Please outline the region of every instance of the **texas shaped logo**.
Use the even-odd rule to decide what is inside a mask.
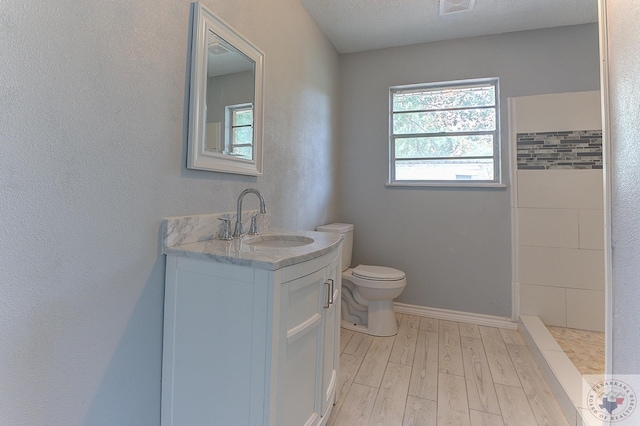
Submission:
[[[603,403],[598,406],[606,411],[610,414],[620,405],[624,402],[624,397],[618,396],[622,394],[615,395],[612,393],[603,396]]]

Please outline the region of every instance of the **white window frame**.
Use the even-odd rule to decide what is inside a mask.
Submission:
[[[475,79],[399,86],[390,86],[389,91],[389,176],[386,186],[397,186],[401,187],[416,186],[461,187],[506,187],[502,180],[502,172],[500,118],[500,95],[498,78]],[[496,129],[492,131],[473,132],[412,134],[411,137],[453,136],[463,134],[470,135],[493,134],[493,156],[485,158],[493,158],[493,180],[468,180],[464,179],[452,180],[396,180],[395,140],[406,136],[409,134],[394,134],[393,127],[393,120],[394,114],[393,103],[394,93],[428,90],[468,87],[482,87],[493,86],[495,90]],[[438,157],[421,158],[421,160],[446,160],[446,158]],[[441,111],[446,109],[434,109],[428,111]],[[460,158],[476,158],[474,157],[456,157]]]
[[[225,150],[229,155],[233,155],[235,147],[242,147],[251,146],[253,149],[253,138],[251,143],[245,144],[236,144],[233,130],[237,127],[250,127],[254,128],[255,119],[253,120],[251,125],[235,126],[235,116],[237,112],[251,110],[255,113],[253,110],[253,106],[250,102],[241,104],[229,105],[225,107]],[[248,159],[242,158],[242,160],[251,160],[253,159]],[[255,151],[253,154],[255,158]]]

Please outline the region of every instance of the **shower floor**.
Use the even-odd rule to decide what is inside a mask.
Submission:
[[[547,326],[548,330],[571,361],[582,375],[603,374],[605,361],[605,346],[604,333],[599,332],[552,326]]]

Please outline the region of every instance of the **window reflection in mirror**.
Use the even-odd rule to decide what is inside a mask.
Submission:
[[[225,153],[239,158],[252,159],[253,151],[253,108],[251,104],[241,104],[226,106],[225,122]]]
[[[205,151],[251,160],[253,159],[253,122],[254,82],[254,62],[215,34],[209,30],[207,49],[208,54],[207,67],[206,111]]]

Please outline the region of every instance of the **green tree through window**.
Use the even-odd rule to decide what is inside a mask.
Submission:
[[[390,182],[454,182],[462,180],[494,183],[499,181],[499,134],[497,96],[497,79],[490,79],[440,84],[394,87],[390,89],[391,102],[390,171]]]

